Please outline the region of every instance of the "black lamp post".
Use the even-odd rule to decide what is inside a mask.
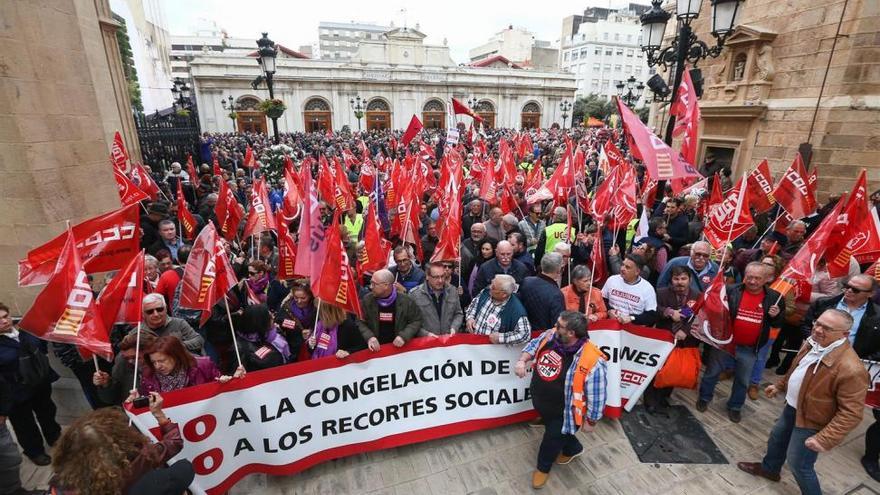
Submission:
[[[635,76],[631,76],[625,81],[619,82],[616,86],[619,98],[628,106],[632,108],[637,103],[641,96],[645,87],[642,82],[637,82]]]
[[[232,121],[233,134],[236,130],[236,120],[237,118],[235,105],[233,96],[230,95],[226,98],[221,98],[221,104],[225,111],[229,111],[229,116]]]
[[[641,16],[642,32],[641,48],[645,53],[649,67],[660,65],[665,69],[674,69],[674,77],[671,89],[671,103],[674,103],[681,83],[686,62],[696,65],[700,61],[708,57],[719,57],[726,38],[734,31],[743,0],[711,0],[712,10],[711,34],[715,39],[715,46],[710,46],[705,42],[697,38],[691,27],[691,23],[699,16],[702,0],[676,0],[676,15],[679,31],[669,47],[661,49],[662,42],[668,20],[672,15],[661,8],[662,0],[652,0],[652,8]],[[670,116],[665,135],[665,142],[671,146],[675,118]],[[658,192],[662,193],[663,188],[658,186]]]
[[[560,104],[560,110],[562,111],[563,125],[563,131],[566,127],[566,122],[569,115],[568,112],[571,111],[572,106],[570,102],[564,99]]]
[[[174,106],[181,110],[188,109],[191,105],[191,88],[182,78],[178,77],[172,81],[173,83],[171,90],[173,95],[173,102]]]
[[[263,32],[261,37],[257,42],[259,49],[259,56],[258,61],[264,74],[268,89],[270,100],[274,99],[273,84],[273,76],[276,70],[276,60],[277,52],[274,42],[268,38],[267,33]],[[273,123],[274,140],[277,145],[279,142],[279,137],[277,119],[279,117],[270,117]]]
[[[471,97],[473,98],[468,99],[468,104],[470,108],[474,111],[476,111],[476,108],[479,102],[479,99],[475,96]]]
[[[364,115],[364,111],[366,107],[366,100],[362,100],[359,95],[354,96],[356,97],[350,100],[350,104],[356,118],[358,122],[358,128],[359,132],[362,130],[361,125],[361,120]]]

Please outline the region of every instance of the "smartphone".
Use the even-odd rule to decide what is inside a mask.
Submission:
[[[144,408],[149,407],[149,397],[147,396],[142,396],[135,398],[133,401],[133,406],[136,408]]]

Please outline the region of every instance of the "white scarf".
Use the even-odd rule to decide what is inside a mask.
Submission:
[[[825,347],[820,346],[811,336],[806,340],[811,346],[812,348],[804,357],[801,362],[806,361],[810,364],[815,360],[815,365],[812,372],[815,374],[819,365],[824,357],[828,355],[832,351],[848,341],[845,337],[837,340]]]

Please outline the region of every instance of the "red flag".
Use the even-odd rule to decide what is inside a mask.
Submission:
[[[157,199],[159,192],[159,188],[158,186],[143,166],[142,164],[138,163],[132,167],[131,172],[130,172],[132,181],[137,187],[150,196],[151,200],[155,201]]]
[[[129,156],[125,147],[123,140],[119,131],[116,130],[111,148],[110,158],[115,171],[117,171],[123,174],[128,171],[128,166]]]
[[[65,240],[51,276],[43,290],[38,294],[31,307],[19,323],[19,328],[44,340],[61,343],[74,344],[103,357],[109,361],[113,361],[113,353],[109,340],[107,329],[97,310],[89,280],[76,246],[76,237],[69,227],[64,236]]]
[[[733,352],[733,327],[727,298],[724,272],[719,272],[712,281],[708,288],[697,301],[693,308],[693,312],[696,317],[694,324],[691,328],[691,335],[706,343],[729,353]]]
[[[265,181],[261,179],[256,179],[253,184],[251,203],[251,207],[248,213],[246,225],[244,230],[243,239],[260,234],[263,232],[273,230],[277,232],[278,228],[268,198]]]
[[[220,233],[226,240],[232,240],[237,235],[239,226],[244,215],[243,209],[226,183],[227,182],[221,180],[218,195],[218,200],[215,209],[215,214]]]
[[[371,201],[368,210],[365,220],[364,243],[364,248],[359,255],[358,266],[358,272],[362,275],[367,273],[371,273],[386,267],[388,263],[391,250],[391,243],[382,236],[382,229],[377,214],[375,201]]]
[[[282,211],[279,209],[276,213],[276,221],[279,225],[278,236],[278,248],[279,252],[277,273],[276,278],[280,280],[289,280],[295,278],[295,268],[297,253],[297,246],[285,222]]]
[[[611,172],[619,165],[626,162],[625,158],[623,155],[613,142],[612,140],[607,140],[600,150],[598,166],[605,177],[608,177]]]
[[[114,176],[117,183],[120,199],[123,206],[131,205],[150,198],[150,196],[139,188],[118,169],[114,169]]]
[[[602,223],[599,223],[599,228],[596,232],[594,241],[591,248],[591,260],[593,263],[593,273],[592,286],[601,286],[609,276],[604,255],[604,249],[602,243]]]
[[[439,239],[431,259],[431,262],[460,260],[460,246],[462,235],[462,197],[463,191],[461,184],[463,177],[463,163],[457,151],[450,150],[443,159],[451,169],[448,178],[448,183],[443,184],[443,199],[439,204],[439,214],[443,227],[440,232]]]
[[[223,173],[223,172],[219,164],[218,158],[214,155],[212,164],[213,170],[213,175],[222,177]]]
[[[517,151],[520,159],[522,162],[527,157],[533,155],[534,151],[534,146],[531,140],[529,131],[525,131],[521,136],[517,147]]]
[[[197,224],[195,219],[188,207],[182,188],[182,181],[177,181],[177,215],[181,228],[183,236],[188,240],[192,240],[194,237]]]
[[[457,115],[459,114],[463,114],[471,116],[475,121],[479,122],[483,122],[483,119],[467,106],[463,104],[454,98],[452,98],[453,113]]]
[[[310,171],[305,166],[301,170],[304,195],[303,213],[301,214],[298,236],[300,249],[298,249],[295,266],[295,274],[308,277],[313,281],[319,278],[326,251],[325,235],[325,229],[321,221],[319,207],[319,202],[313,187],[313,183]]]
[[[341,165],[338,159],[334,158],[335,184],[334,197],[336,205],[344,212],[345,211],[355,208],[354,201],[354,196],[351,190],[346,174]]]
[[[372,191],[375,186],[376,174],[376,169],[369,157],[367,156],[363,161],[360,172],[359,180],[358,184],[362,191]]]
[[[848,274],[851,255],[862,254],[861,259],[868,261],[875,259],[880,252],[880,232],[878,228],[880,222],[877,218],[876,209],[869,206],[866,177],[866,170],[862,169],[856,181],[839,218],[837,227],[830,238],[825,257],[829,274],[833,278],[842,277]]]
[[[656,191],[658,184],[657,180],[646,178],[646,182],[641,195],[642,202],[645,207],[649,209],[653,208],[656,198]]]
[[[784,295],[797,286],[809,284],[819,260],[825,253],[829,238],[836,225],[844,203],[841,200],[822,222],[813,234],[808,238],[806,242],[789,262],[777,280],[770,287]]]
[[[698,126],[701,117],[695,89],[690,76],[690,71],[686,68],[679,88],[676,100],[671,106],[669,113],[677,118],[672,132],[675,137],[682,136],[680,153],[684,160],[693,165],[696,161],[697,148]]]
[[[77,243],[78,254],[81,258],[86,273],[93,273],[119,269],[136,253],[140,250],[140,228],[137,204],[132,204],[88,220],[73,226],[72,231]],[[19,286],[27,286],[47,283],[54,272],[56,263],[66,241],[66,233],[58,236],[46,243],[29,251],[26,258],[19,261]]]
[[[312,280],[311,287],[313,292],[317,298],[346,310],[361,318],[362,314],[355,279],[355,275],[351,267],[341,238],[339,222],[339,210],[337,210],[328,231],[326,243],[328,247],[322,268],[318,277]]]
[[[630,146],[630,151],[634,157],[642,160],[651,178],[658,180],[669,180],[677,178],[698,177],[703,177],[692,165],[682,160],[678,154],[650,131],[632,111],[617,98],[617,105]]]
[[[815,197],[808,182],[809,178],[807,174],[800,154],[798,153],[794,161],[777,184],[773,196],[779,204],[783,208],[790,214],[793,219],[800,219],[816,211],[816,202]]]
[[[134,256],[127,266],[118,272],[105,287],[96,301],[97,309],[106,328],[110,329],[116,323],[137,325],[142,320],[142,309],[144,270],[144,254],[142,250],[138,255]]]
[[[301,213],[302,194],[301,187],[296,178],[297,176],[290,161],[289,157],[285,157],[284,178],[283,184],[284,188],[284,196],[280,210],[284,214],[278,219],[283,219],[283,223],[279,223],[279,227],[283,224],[285,227],[295,220]]]
[[[253,151],[250,145],[246,145],[246,149],[244,158],[242,166],[246,168],[256,168],[256,162]]]
[[[619,168],[622,175],[617,189],[614,193],[612,213],[613,218],[612,227],[618,229],[626,229],[631,221],[636,217],[637,211],[637,198],[636,175],[634,168],[627,164]]]
[[[499,193],[496,179],[495,178],[495,167],[493,162],[490,157],[489,162],[485,164],[485,169],[482,174],[479,190],[479,197],[491,205],[497,205]]]
[[[423,128],[422,122],[418,118],[415,114],[413,116],[404,134],[401,139],[401,143],[405,146],[408,146],[411,141]]]
[[[568,147],[561,161],[551,176],[543,186],[539,188],[537,192],[527,199],[527,204],[532,204],[536,202],[550,199],[554,199],[557,204],[562,205],[567,204],[567,199],[571,191],[575,184],[573,157]]]
[[[189,176],[189,180],[198,195],[198,190],[197,185],[199,182],[199,176],[197,172],[193,162],[192,155],[188,153],[187,158],[187,172]]]
[[[731,192],[716,205],[710,207],[709,213],[704,230],[705,237],[715,249],[721,248],[725,243],[736,239],[755,224],[749,208],[749,196],[747,190],[747,181],[742,177]],[[717,175],[715,183],[719,182]]]
[[[182,277],[182,285],[180,300],[180,307],[202,311],[202,323],[210,317],[211,307],[219,301],[237,281],[223,246],[223,241],[218,236],[213,224],[208,223],[199,234],[194,243]]]
[[[748,181],[749,199],[751,207],[758,213],[765,212],[771,209],[776,202],[773,196],[773,181],[766,158],[748,175]]]

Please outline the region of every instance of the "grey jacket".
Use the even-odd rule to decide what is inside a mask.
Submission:
[[[203,348],[204,340],[185,320],[174,317],[168,317],[166,324],[162,327],[155,329],[151,329],[144,323],[140,324],[143,332],[150,331],[158,337],[169,335],[177,336],[181,341],[186,349],[197,355],[203,355]],[[128,334],[136,334],[137,330],[133,329]]]
[[[429,332],[437,335],[450,333],[453,329],[457,334],[461,329],[464,318],[457,289],[451,285],[447,285],[444,291],[441,309],[442,317],[438,317],[436,309],[431,297],[431,289],[425,283],[416,287],[408,294],[419,308],[422,314],[423,325],[418,335],[423,336]]]

